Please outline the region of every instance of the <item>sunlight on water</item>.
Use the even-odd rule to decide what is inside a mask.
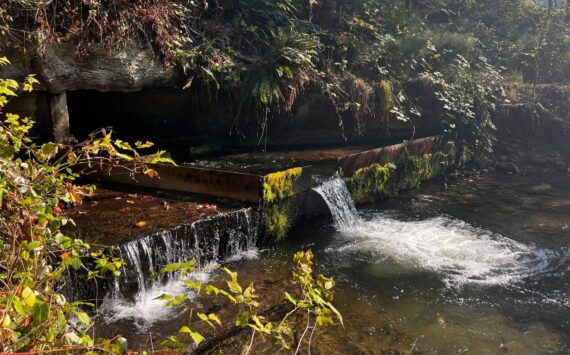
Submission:
[[[385,262],[394,261],[403,268],[432,271],[441,275],[447,284],[457,286],[467,284],[508,285],[532,274],[538,273],[548,268],[552,252],[524,245],[515,241],[472,226],[462,221],[443,216],[423,220],[413,221],[400,220],[386,213],[373,215],[357,224],[339,229],[341,239],[344,243],[341,247],[335,248],[334,252],[343,253],[355,253],[371,262]]]
[[[122,295],[111,295],[105,298],[101,307],[100,313],[108,324],[123,320],[129,320],[141,331],[147,330],[153,323],[166,320],[185,310],[175,307],[165,307],[168,301],[159,299],[161,296],[166,294],[172,296],[186,295],[191,300],[196,294],[185,287],[182,279],[178,278],[170,279],[164,286],[158,283],[154,284],[149,288],[137,292],[132,299],[126,297]],[[195,272],[185,278],[197,281],[208,282],[211,278],[216,264],[209,264],[204,269]]]

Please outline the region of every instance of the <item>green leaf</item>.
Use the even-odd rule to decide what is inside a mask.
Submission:
[[[203,341],[206,339],[200,334],[200,333],[192,331],[189,327],[185,326],[183,326],[179,331],[179,333],[183,333],[190,334],[195,344],[198,345]]]
[[[48,318],[49,314],[49,304],[45,302],[41,302],[43,303],[40,303],[35,307],[32,315],[33,319],[33,323],[35,327],[39,326],[45,322]]]
[[[89,327],[91,323],[91,320],[89,316],[85,312],[77,311],[79,312],[75,312],[80,322],[87,327]]]
[[[166,340],[161,343],[161,345],[165,347],[172,348],[180,349],[184,347],[184,344],[175,336],[169,336]]]
[[[248,312],[244,311],[236,320],[235,325],[241,328],[245,328],[249,326],[250,316]]]
[[[208,315],[208,318],[213,321],[217,323],[217,324],[221,326],[221,322],[217,316],[218,315],[216,315],[212,313]]]
[[[34,241],[30,243],[26,246],[26,250],[33,251],[42,247],[42,244],[38,241]]]
[[[136,141],[135,143],[135,147],[138,149],[142,149],[149,148],[155,145],[154,144],[154,143],[147,141],[144,143],[143,143],[140,141]]]
[[[288,300],[294,305],[298,304],[297,303],[297,301],[287,292],[285,292],[285,295]]]
[[[43,144],[41,148],[42,153],[46,156],[49,157],[54,153],[56,153],[56,148],[57,148],[56,144],[50,142],[50,143]]]
[[[124,354],[127,352],[128,348],[128,342],[126,338],[122,337],[118,337],[113,345],[113,352],[119,355]]]
[[[81,338],[75,333],[66,333],[64,336],[64,340],[67,345],[80,345],[81,343]]]

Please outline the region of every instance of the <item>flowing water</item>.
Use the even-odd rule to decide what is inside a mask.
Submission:
[[[260,252],[242,243],[224,257],[244,280],[257,282],[262,292],[274,292],[269,298],[282,297],[279,279],[288,275],[294,251],[311,248],[314,252],[317,270],[337,280],[335,302],[345,318],[345,329],[338,327],[319,333],[313,344],[314,353],[329,354],[333,353],[512,354],[564,354],[570,351],[570,181],[567,177],[529,178],[490,175],[482,177],[463,178],[445,188],[436,182],[417,191],[404,194],[396,199],[356,210],[343,181],[337,176],[324,181],[316,190],[332,211],[333,223],[317,223],[296,228],[289,239],[272,250]],[[104,324],[115,330],[134,326],[133,336],[150,331],[164,335],[175,332],[186,321],[180,310],[165,312],[154,298],[167,288],[176,291],[178,287],[170,280],[141,289],[145,280],[137,280],[136,297],[116,297],[109,301]],[[146,259],[153,252],[140,245],[132,250],[130,245],[122,249],[138,270],[155,269],[160,261],[146,261],[137,266],[136,260]],[[214,280],[219,276],[207,270],[193,277]],[[186,256],[203,253],[196,250]],[[239,257],[245,252],[250,258]]]
[[[104,335],[106,326],[112,329],[111,333],[118,331],[132,339],[138,339],[148,331],[162,322],[167,322],[185,312],[184,307],[165,308],[167,301],[158,298],[166,294],[173,296],[185,295],[192,299],[196,295],[185,288],[178,273],[165,274],[155,278],[150,277],[159,272],[161,267],[170,264],[195,260],[198,270],[184,279],[206,282],[210,280],[217,262],[228,260],[252,259],[257,257],[258,231],[257,218],[252,209],[244,209],[181,226],[120,245],[119,249],[122,258],[126,264],[121,278],[115,280],[114,288],[108,293],[98,311],[99,327]]]
[[[331,210],[334,223],[329,230],[317,225],[296,230],[297,240],[288,246],[293,250],[304,247],[312,248],[323,272],[335,277],[343,292],[354,292],[353,297],[339,306],[360,330],[360,340],[346,339],[345,351],[389,351],[430,353],[517,354],[570,353],[570,234],[568,218],[570,214],[570,182],[566,176],[546,182],[541,179],[519,178],[498,175],[474,179],[463,179],[446,189],[434,184],[404,195],[398,199],[367,207],[357,212],[347,198],[346,188],[339,178],[328,180],[318,190]],[[392,336],[378,330],[383,327],[407,335],[389,344],[382,343],[379,338]]]

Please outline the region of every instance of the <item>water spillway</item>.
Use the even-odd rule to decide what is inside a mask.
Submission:
[[[99,301],[108,294],[129,297],[137,293],[143,293],[147,290],[171,282],[171,275],[166,275],[151,281],[150,277],[167,264],[195,260],[199,266],[237,256],[248,251],[254,254],[260,243],[260,217],[257,208],[237,205],[230,201],[214,200],[195,195],[171,195],[164,192],[154,196],[145,190],[128,190],[124,191],[105,188],[100,188],[94,197],[81,206],[77,207],[70,212],[77,225],[73,230],[74,236],[79,237],[100,248],[106,250],[106,254],[123,259],[126,265],[121,268],[121,276],[115,279],[111,277],[95,283],[88,280],[83,272],[71,272],[66,287],[66,292],[69,299]]]
[[[409,345],[395,350],[406,354],[411,347],[422,353],[511,353],[516,354],[567,353],[570,348],[570,310],[568,278],[570,274],[570,236],[566,217],[570,199],[567,178],[548,180],[548,194],[536,193],[545,183],[544,178],[512,177],[494,174],[487,177],[466,178],[442,188],[440,184],[430,184],[419,190],[400,195],[398,199],[360,206],[358,215],[347,220],[352,203],[343,191],[347,188],[339,181],[331,181],[316,189],[323,197],[333,217],[329,227],[307,227],[297,233],[305,239],[290,249],[294,250],[301,245],[311,245],[321,268],[334,275],[340,287],[354,292],[340,307],[346,317],[352,318],[350,327],[355,331],[345,338],[348,346],[339,341],[330,347],[348,352],[361,349],[387,349],[380,339],[397,339],[397,329],[411,336],[410,340],[398,339],[394,343]],[[355,333],[359,340],[349,340]]]
[[[351,195],[343,179],[337,174],[327,179],[314,189],[322,198],[325,202],[327,204],[336,227],[340,229],[343,228],[349,228],[357,225],[360,220],[360,218]]]
[[[452,353],[466,351],[477,353],[497,353],[505,349],[510,353],[565,353],[570,340],[567,336],[570,292],[567,282],[569,264],[566,223],[557,224],[557,238],[546,237],[541,226],[552,219],[554,209],[545,209],[533,187],[517,187],[514,197],[512,176],[504,186],[492,186],[488,188],[466,182],[457,188],[443,189],[436,183],[419,191],[402,194],[398,199],[356,208],[344,180],[338,175],[320,181],[312,192],[330,212],[331,220],[296,227],[290,238],[270,250],[257,250],[264,232],[256,232],[255,208],[237,209],[210,216],[216,222],[207,227],[199,221],[183,224],[168,231],[154,233],[123,243],[119,248],[130,269],[107,295],[98,311],[100,327],[127,332],[128,338],[143,342],[153,333],[156,345],[163,336],[173,334],[188,320],[184,307],[167,309],[159,298],[162,294],[185,295],[203,312],[213,307],[186,290],[175,276],[152,281],[136,277],[140,274],[147,275],[168,260],[177,261],[178,254],[197,259],[203,269],[189,277],[206,282],[220,282],[220,276],[210,268],[209,260],[221,262],[239,273],[240,279],[255,282],[261,295],[273,291],[269,299],[280,300],[283,294],[281,276],[289,273],[292,252],[311,247],[315,255],[316,267],[326,275],[334,277],[337,284],[335,303],[345,318],[345,328],[327,330],[314,345],[315,351],[331,353],[352,353],[369,349],[406,353],[412,348],[425,353]],[[564,210],[570,199],[565,189],[547,195],[546,200]],[[221,235],[216,228],[231,229],[237,232]],[[511,201],[516,201],[520,214],[513,214]],[[212,239],[206,243],[201,241],[202,237]]]
[[[120,255],[126,263],[121,277],[115,279],[113,287],[104,298],[99,313],[109,323],[124,321],[133,322],[142,332],[157,322],[166,320],[179,310],[164,307],[167,302],[159,299],[163,294],[176,295],[186,295],[192,298],[194,294],[186,289],[178,273],[167,273],[151,280],[151,275],[159,272],[161,267],[169,264],[196,260],[197,271],[188,277],[201,281],[208,281],[212,265],[225,260],[233,260],[241,258],[255,258],[258,252],[259,236],[259,218],[252,208],[246,208],[177,227],[123,244],[119,246]]]
[[[259,217],[253,208],[245,208],[196,221],[189,224],[185,224],[123,244],[118,247],[120,256],[127,264],[115,290],[123,294],[135,291],[144,292],[149,288],[156,287],[173,281],[173,275],[166,274],[149,282],[151,276],[159,271],[165,265],[195,260],[198,267],[202,267],[211,262],[221,261],[225,258],[234,257],[247,252],[254,253],[258,246],[259,240]]]
[[[549,263],[554,254],[550,251],[529,246],[484,229],[475,227],[463,221],[441,215],[436,217],[421,219],[402,219],[390,211],[381,213],[375,212],[360,216],[345,182],[336,174],[314,189],[329,206],[335,227],[338,231],[336,248],[330,249],[331,252],[368,260],[374,263],[391,263],[404,270],[424,270],[439,274],[444,281],[450,285],[461,286],[469,283],[487,285],[501,284],[506,285],[516,282],[535,273],[539,273],[549,267]]]

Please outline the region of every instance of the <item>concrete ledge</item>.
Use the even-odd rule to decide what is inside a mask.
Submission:
[[[158,164],[152,164],[148,166],[158,172],[160,178],[152,178],[140,173],[133,177],[126,168],[121,167],[109,169],[104,166],[99,170],[89,173],[87,177],[101,181],[111,182],[152,188],[186,192],[229,198],[257,203],[261,200],[263,180],[262,176],[230,172],[199,168]]]
[[[403,143],[354,154],[339,158],[339,165],[341,174],[346,177],[350,177],[359,169],[375,164],[385,165],[392,162],[397,161],[406,148],[411,155],[422,155],[428,153],[433,153],[444,150],[444,147],[448,140],[445,135],[440,135],[413,140],[409,142]]]

